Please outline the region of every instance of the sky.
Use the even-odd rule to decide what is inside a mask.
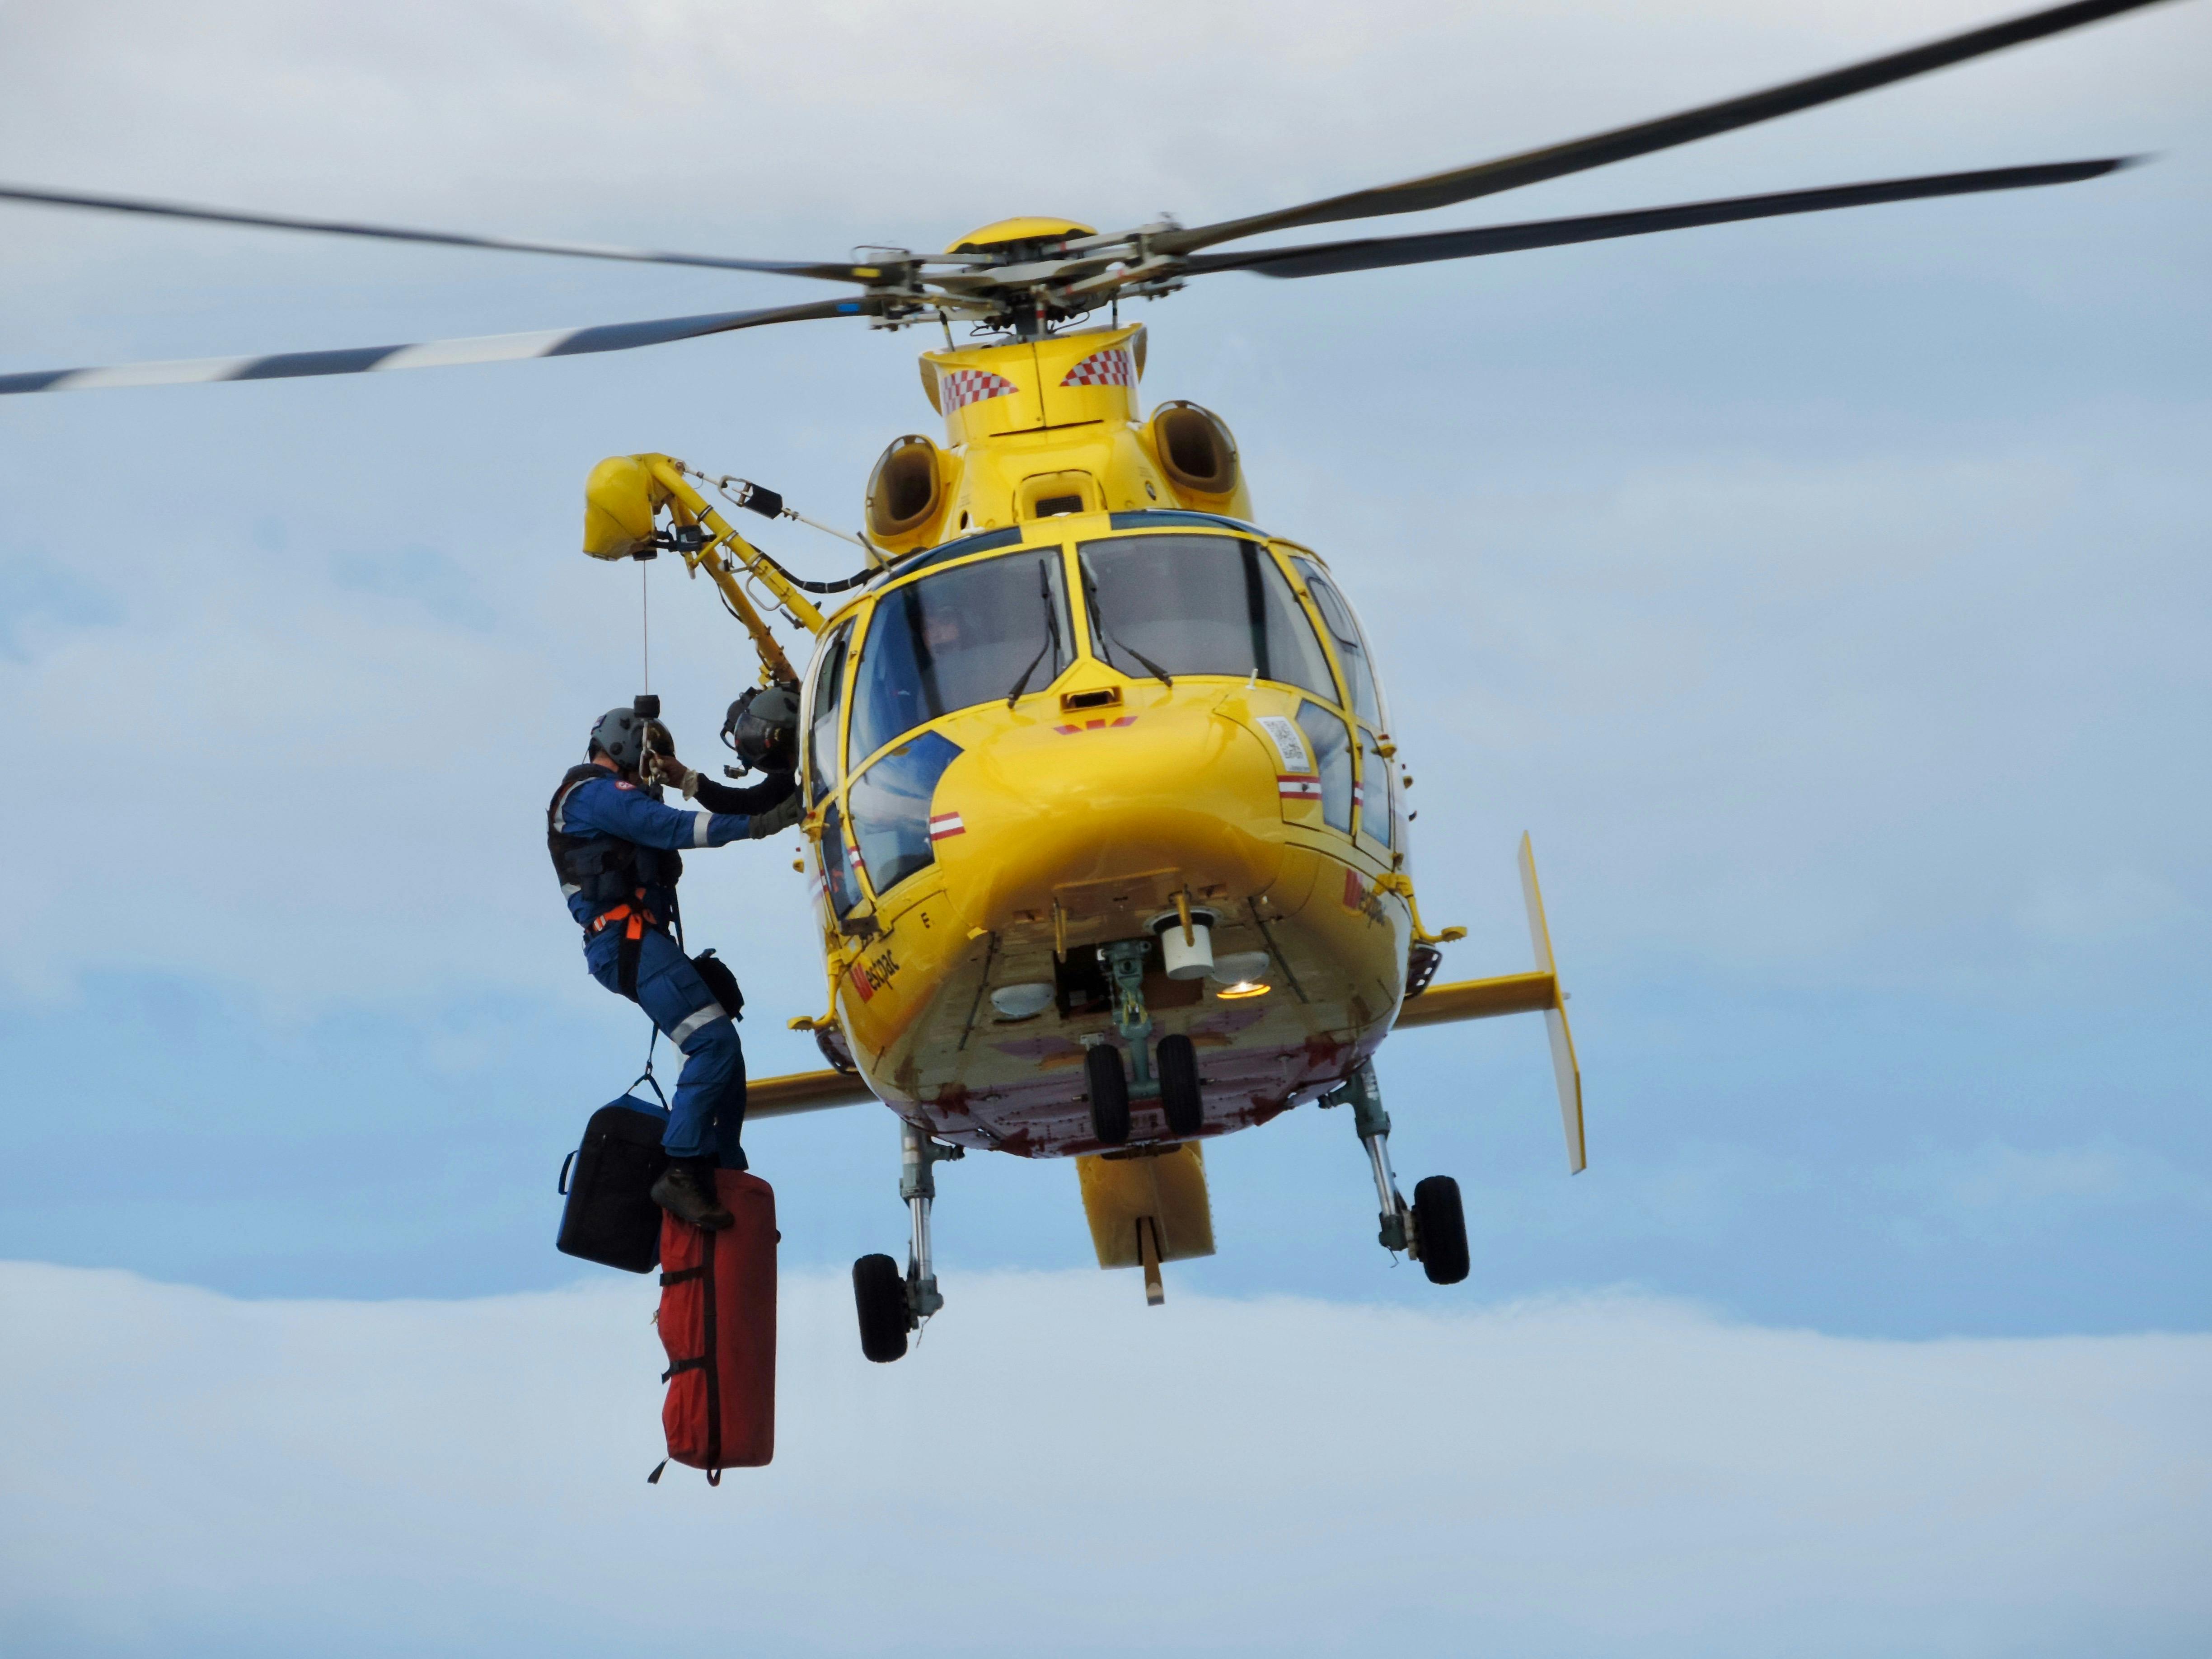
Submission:
[[[1301,1111],[1208,1149],[1219,1255],[1170,1271],[1170,1309],[1091,1267],[1072,1168],[971,1158],[939,1173],[945,1315],[908,1361],[864,1370],[836,1277],[857,1254],[897,1249],[896,1132],[888,1114],[856,1109],[759,1125],[747,1136],[781,1196],[787,1394],[803,1398],[774,1475],[841,1470],[839,1502],[1031,1550],[1036,1524],[1065,1530],[969,1651],[1130,1635],[1089,1589],[1089,1563],[1126,1531],[1079,1495],[1133,1435],[1165,1512],[1191,1515],[1221,1599],[1193,1581],[1177,1641],[1229,1608],[1274,1607],[1313,1653],[1355,1645],[1339,1620],[1386,1582],[1407,1638],[1574,1653],[1711,1638],[1723,1584],[1770,1581],[1765,1648],[1835,1626],[1838,1651],[2079,1651],[2068,1632],[2125,1629],[2142,1652],[2201,1647],[2209,1608],[2152,1569],[2112,1568],[2112,1536],[2203,1543],[2212,1133],[2207,1133],[2212,123],[2201,94],[2212,12],[2163,7],[1772,125],[1408,222],[1444,228],[2024,161],[2145,154],[2153,164],[2057,190],[1939,201],[1310,282],[1218,276],[1139,313],[1152,329],[1146,393],[1220,411],[1268,525],[1321,549],[1374,635],[1416,807],[1413,870],[1450,977],[1527,967],[1513,851],[1533,836],[1588,1102],[1590,1170],[1571,1179],[1539,1027],[1526,1020],[1431,1028],[1394,1039],[1379,1068],[1406,1180],[1455,1174],[1467,1194],[1474,1271],[1431,1287],[1375,1246],[1364,1161],[1341,1114]],[[0,823],[0,1410],[52,1426],[0,1462],[11,1534],[77,1563],[69,1574],[0,1564],[0,1612],[33,1651],[234,1651],[279,1642],[228,1574],[303,1513],[327,1516],[329,1548],[284,1548],[301,1605],[521,1607],[578,1540],[662,1536],[596,1495],[627,1492],[653,1441],[651,1375],[605,1333],[650,1311],[650,1290],[556,1254],[555,1171],[593,1107],[634,1077],[646,1035],[634,1012],[590,983],[542,856],[542,805],[600,710],[639,690],[641,575],[578,552],[581,482],[608,455],[659,448],[852,525],[886,442],[936,429],[911,355],[931,341],[813,324],[599,358],[363,377],[0,400],[0,703],[15,724],[18,803]],[[1470,161],[1804,74],[1999,15],[1969,4],[0,6],[0,179],[550,239],[775,258],[939,246],[1015,212],[1190,223]],[[0,206],[0,371],[471,335],[768,305],[809,296],[768,278],[315,239]],[[696,862],[686,915],[746,978],[756,1074],[817,1065],[783,1024],[819,1008],[803,883],[787,848],[743,846]],[[1758,1416],[1755,1479],[1724,1388],[1679,1426],[1624,1379],[1690,1375],[1793,1397],[1871,1370],[1863,1409],[1881,1423],[1988,1401],[1972,1444],[1929,1455],[1911,1440]],[[737,630],[666,569],[649,588],[653,684],[694,763],[750,674]],[[1386,1409],[1403,1501],[1433,1529],[1376,1523],[1370,1574],[1323,1528],[1262,1544],[1243,1531],[1288,1501],[1347,1514],[1371,1503],[1345,1457]],[[540,1444],[459,1451],[488,1363],[441,1354],[485,1326],[527,1328]],[[268,1401],[384,1382],[412,1404],[372,1415],[373,1493],[303,1424],[260,1473]],[[805,1627],[823,1650],[894,1651],[913,1638],[826,1531],[810,1583],[848,1614]],[[1448,1561],[1510,1559],[1511,1516],[1588,1525],[1578,1590],[1499,1572],[1471,1588]],[[118,1419],[172,1370],[191,1381],[154,1474],[102,1463]],[[1102,1381],[1206,1378],[1192,1421],[1116,1420]],[[409,1519],[465,1504],[514,1539],[450,1571]],[[112,1530],[178,1550],[168,1588],[125,1576],[85,1542]],[[1983,1518],[1907,1561],[1887,1518],[1959,1501]],[[1328,1455],[1256,1476],[1312,1413],[1329,1418]],[[763,532],[786,562],[842,574],[836,542]],[[1744,1518],[1820,1498],[1820,1522],[1775,1543]],[[1577,1352],[1592,1395],[1510,1382]],[[526,1548],[534,1504],[585,1517],[558,1547]],[[196,1485],[243,1462],[220,1519],[195,1522]],[[1064,1488],[1030,1480],[1011,1445],[1033,1444],[1068,1469]],[[556,1495],[507,1477],[578,1446]],[[1437,1481],[1513,1494],[1496,1512],[1443,1502]],[[109,1322],[154,1322],[144,1352],[107,1346]]]

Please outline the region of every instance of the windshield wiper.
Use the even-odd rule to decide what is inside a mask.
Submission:
[[[1041,560],[1038,566],[1040,592],[1046,619],[1048,637],[1006,698],[1010,709],[1027,688],[1031,678],[1048,651],[1054,652],[1056,662],[1062,646],[1049,582],[1048,561]]]
[[[1172,679],[1167,672],[1143,653],[1113,633],[1104,620],[1099,602],[1097,582],[1087,561],[1079,556],[1079,562],[1083,575],[1085,594],[1091,619],[1103,641],[1109,641],[1126,651],[1164,685],[1172,688]],[[1109,653],[1106,653],[1109,665],[1118,668],[1119,665],[1113,663]]]

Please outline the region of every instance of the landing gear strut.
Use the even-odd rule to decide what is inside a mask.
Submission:
[[[1158,1040],[1157,1073],[1150,1039],[1154,1029],[1141,988],[1147,947],[1143,940],[1123,940],[1099,947],[1112,984],[1115,1031],[1127,1045],[1127,1056],[1102,1040],[1094,1040],[1085,1055],[1094,1137],[1103,1144],[1119,1146],[1129,1139],[1131,1100],[1158,1100],[1170,1135],[1186,1139],[1201,1133],[1204,1109],[1194,1047],[1186,1035],[1172,1034]]]
[[[1388,1251],[1405,1253],[1421,1262],[1427,1279],[1437,1284],[1455,1284],[1468,1277],[1470,1263],[1462,1201],[1456,1181],[1447,1176],[1431,1176],[1417,1184],[1412,1206],[1398,1193],[1387,1146],[1391,1121],[1382,1104],[1371,1061],[1364,1063],[1338,1088],[1323,1096],[1319,1103],[1325,1108],[1351,1104],[1355,1130],[1369,1157],[1380,1203],[1378,1241]]]
[[[878,1253],[858,1259],[852,1271],[863,1352],[872,1362],[890,1363],[906,1354],[909,1334],[945,1305],[934,1273],[929,1218],[936,1191],[933,1168],[937,1162],[957,1160],[965,1155],[962,1147],[940,1144],[912,1124],[902,1125],[901,1195],[909,1206],[912,1229],[908,1263],[902,1277],[891,1256]]]

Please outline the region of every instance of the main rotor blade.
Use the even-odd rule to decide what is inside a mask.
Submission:
[[[1245,269],[1277,278],[1298,278],[1574,244],[1663,231],[1894,202],[2069,183],[2100,176],[2134,164],[2139,158],[2114,158],[1919,177],[1454,231],[1197,256],[1184,262],[1189,274]]]
[[[0,395],[88,389],[345,374],[616,351],[772,324],[869,313],[874,307],[865,300],[840,300],[776,307],[554,331],[459,338],[414,344],[292,353],[249,357],[191,360],[0,374]]]
[[[617,247],[593,244],[530,240],[405,228],[340,221],[248,213],[135,198],[58,191],[0,185],[0,199],[211,222],[471,248],[544,253],[631,262],[752,271],[866,283],[880,277],[882,268],[843,263],[757,260]]]
[[[1155,235],[1150,244],[1158,253],[1183,253],[1262,233],[1310,225],[1425,210],[1617,162],[1795,112],[2154,3],[2160,0],[2075,0],[2067,3],[1750,94],[1583,138],[1382,187],[1358,191],[1292,208]]]

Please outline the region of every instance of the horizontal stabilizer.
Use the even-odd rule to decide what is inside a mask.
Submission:
[[[1433,986],[1403,1002],[1393,1029],[1545,1011],[1555,1007],[1558,999],[1556,975],[1544,970]]]
[[[859,1075],[823,1070],[752,1080],[747,1084],[745,1115],[749,1121],[872,1102],[876,1097]]]

